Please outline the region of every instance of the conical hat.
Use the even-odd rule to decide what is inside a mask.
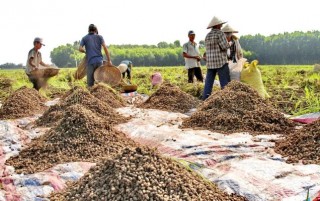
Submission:
[[[128,67],[127,65],[122,63],[123,64],[121,64],[117,67],[120,71],[122,73],[127,72],[125,71],[129,68]]]
[[[207,29],[212,28],[212,27],[217,25],[227,23],[214,16],[210,22],[207,28]]]
[[[230,26],[229,24],[226,24],[221,30],[226,33],[238,33],[238,31],[237,31]]]

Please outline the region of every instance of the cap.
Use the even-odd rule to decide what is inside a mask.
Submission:
[[[43,43],[43,39],[39,37],[36,37],[34,40],[34,42],[38,42],[44,46],[46,45],[44,44]]]
[[[191,29],[188,33],[188,37],[190,35],[195,35],[195,32],[192,30]]]

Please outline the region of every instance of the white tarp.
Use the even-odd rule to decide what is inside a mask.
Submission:
[[[310,190],[310,194],[313,198],[319,193],[320,187],[320,165],[306,165],[298,164],[294,165],[286,163],[282,157],[273,151],[274,139],[280,138],[280,135],[265,135],[253,136],[248,133],[236,133],[229,135],[225,135],[204,130],[182,129],[178,128],[182,121],[187,116],[183,114],[166,112],[157,110],[149,110],[126,107],[117,110],[125,116],[133,116],[132,121],[117,126],[117,128],[127,134],[136,141],[149,146],[156,147],[159,151],[165,155],[176,159],[202,175],[209,180],[219,185],[220,189],[242,195],[253,201],[266,200],[280,200],[301,201],[306,199],[307,193],[304,187],[314,185]]]
[[[44,134],[47,128],[33,128],[27,125],[38,117],[37,116],[13,120],[0,121],[0,201],[24,201],[37,200],[35,201],[48,200],[43,196],[48,196],[51,192],[60,190],[64,188],[67,181],[76,181],[86,173],[95,163],[79,162],[60,164],[43,172],[40,172],[33,174],[26,175],[22,174],[16,174],[13,167],[5,165],[5,161],[12,156],[19,154],[20,150],[30,142],[34,138]]]
[[[244,196],[251,200],[271,200],[300,201],[305,200],[307,192],[303,187],[314,185],[309,191],[313,198],[320,191],[320,165],[294,165],[285,163],[281,156],[274,153],[273,148],[274,144],[273,140],[279,138],[279,135],[267,135],[253,136],[247,133],[237,133],[229,135],[225,135],[204,130],[182,129],[178,128],[182,121],[187,115],[156,110],[139,109],[132,107],[125,107],[117,110],[124,115],[134,117],[127,123],[118,125],[116,128],[122,131],[135,140],[142,144],[157,148],[164,155],[173,158],[202,175],[207,179],[219,185],[219,187],[227,192],[234,192]],[[0,121],[0,200],[34,200],[41,201],[52,192],[64,189],[66,181],[76,181],[88,171],[95,164],[74,161],[73,163],[61,164],[42,172],[28,175],[16,174],[13,168],[4,165],[6,160],[11,156],[18,154],[22,147],[28,144],[30,140],[45,133],[46,128],[33,128],[27,125],[38,117],[33,117],[4,121]]]

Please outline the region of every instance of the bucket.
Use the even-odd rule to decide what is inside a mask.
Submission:
[[[138,87],[137,85],[123,85],[122,87],[123,91],[127,93],[136,91]]]

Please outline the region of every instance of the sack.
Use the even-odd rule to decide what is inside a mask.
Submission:
[[[243,68],[243,66],[247,60],[248,59],[242,58],[238,60],[237,63],[233,63],[232,61],[229,61],[229,66],[230,76],[231,80],[235,80],[240,81],[240,75]]]
[[[241,82],[243,82],[249,85],[257,91],[262,98],[268,98],[270,97],[266,91],[263,84],[260,70],[257,67],[258,62],[259,61],[255,60],[250,63],[250,64],[246,62],[242,71],[241,72]]]

